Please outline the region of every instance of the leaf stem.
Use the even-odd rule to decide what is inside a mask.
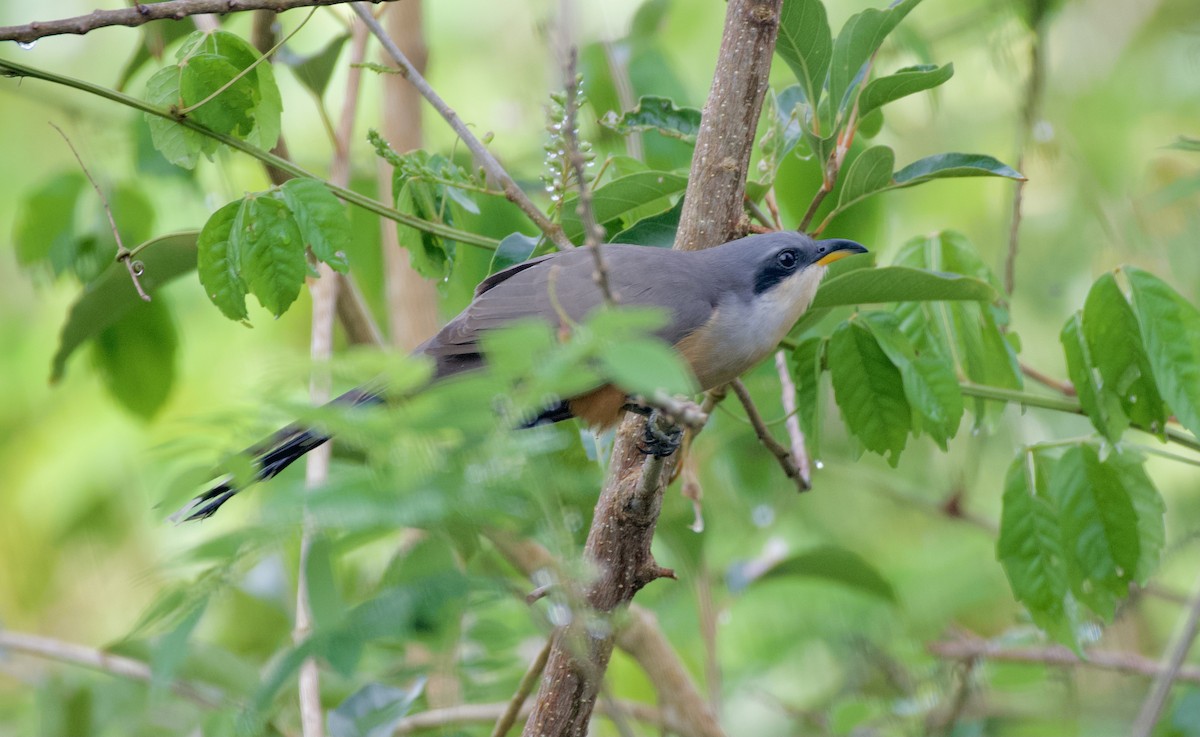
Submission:
[[[171,120],[189,129],[218,141],[269,165],[298,177],[312,178],[325,183],[333,193],[343,200],[375,214],[416,229],[449,238],[461,243],[494,251],[498,240],[442,224],[424,220],[396,210],[353,190],[331,184],[287,160],[231,136],[215,132],[188,118],[179,119],[166,110],[125,94],[82,80],[60,75],[0,58],[0,75],[38,79],[86,92],[155,116]]]

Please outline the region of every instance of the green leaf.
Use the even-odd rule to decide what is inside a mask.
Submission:
[[[274,76],[272,64],[264,62],[256,65],[253,72],[247,76],[253,78],[257,96],[252,112],[255,125],[246,139],[249,143],[270,151],[275,145],[279,137],[282,101]],[[219,30],[208,35],[205,48],[227,59],[240,70],[245,70],[262,57],[256,48],[236,34]]]
[[[876,192],[886,189],[891,183],[894,164],[894,154],[891,148],[886,146],[874,146],[862,152],[851,164],[844,178],[838,204],[838,209],[843,209],[859,201]]]
[[[1002,287],[1000,281],[989,266],[981,259],[976,249],[964,235],[955,231],[941,231],[928,236],[921,236],[910,240],[903,245],[894,260],[894,265],[949,272],[966,275],[985,281],[993,286],[998,297]]]
[[[232,250],[240,259],[241,275],[250,293],[255,294],[261,305],[278,318],[298,296],[307,272],[303,238],[297,225],[285,203],[270,196],[247,196],[238,212],[232,230]]]
[[[868,312],[862,318],[883,351],[900,372],[903,380],[905,397],[916,414],[914,429],[924,429],[944,451],[947,447],[947,441],[956,434],[964,411],[963,398],[953,369],[936,355],[919,355],[900,328],[899,320],[894,314],[883,312]]]
[[[963,177],[981,177],[992,176],[1024,181],[1026,177],[993,157],[979,154],[945,153],[923,158],[894,173],[895,188],[912,186],[936,179]]]
[[[905,397],[902,376],[878,344],[870,331],[860,321],[852,319],[839,325],[830,338],[827,355],[836,400],[849,430],[868,450],[881,454],[889,454],[888,459],[893,466],[898,463],[900,452],[904,449],[912,422],[912,411]]]
[[[224,58],[215,54],[202,53],[190,57],[180,66],[180,91],[185,108],[200,104],[189,112],[189,116],[211,130],[243,139],[247,137],[254,125],[253,109],[259,97],[254,75],[238,76],[241,70]]]
[[[1073,591],[1078,598],[1107,620],[1111,620],[1117,601],[1126,596],[1137,571],[1141,555],[1137,513],[1119,475],[1112,466],[1101,461],[1096,449],[1088,444],[1080,444],[1067,450],[1054,468],[1049,487],[1054,495],[1059,509]]]
[[[833,43],[824,5],[820,0],[787,0],[781,9],[776,50],[792,70],[812,110],[817,110],[833,51]]]
[[[280,189],[288,208],[294,217],[305,243],[317,258],[343,274],[348,270],[346,251],[351,247],[351,225],[344,206],[332,193],[324,183],[315,179],[295,178],[286,182]]]
[[[115,85],[116,90],[123,91],[140,69],[152,59],[161,59],[164,49],[179,39],[189,34],[191,25],[187,23],[149,23],[138,28],[140,39],[133,54],[125,64]]]
[[[233,235],[233,228],[244,201],[237,200],[222,207],[210,217],[199,234],[197,245],[197,268],[200,282],[210,299],[226,317],[235,320],[245,320],[248,316],[245,303],[248,287],[241,274],[240,259],[237,242]]]
[[[141,302],[95,336],[92,354],[99,374],[109,393],[127,409],[145,420],[153,418],[168,398],[173,385],[175,373],[175,356],[178,345],[178,338],[171,313],[162,296],[150,302]]]
[[[820,452],[820,441],[823,412],[823,394],[821,390],[822,356],[825,346],[824,338],[810,337],[800,342],[791,355],[797,398],[798,417],[811,457],[818,457]]]
[[[1164,500],[1144,470],[1144,458],[1135,452],[1126,451],[1119,453],[1111,452],[1104,462],[1115,470],[1136,511],[1140,555],[1134,577],[1137,582],[1145,583],[1157,569],[1165,539],[1164,517],[1165,513]]]
[[[909,301],[969,301],[990,302],[997,297],[996,291],[986,282],[970,277],[901,266],[857,269],[827,280],[821,286],[810,308],[817,309],[839,306]]]
[[[493,255],[487,273],[492,274],[528,260],[537,246],[538,238],[515,232],[500,241]]]
[[[396,223],[399,244],[409,251],[411,266],[424,278],[442,279],[447,275],[450,267],[450,257],[441,238],[402,224]],[[420,201],[429,198],[427,184],[407,179],[397,190],[396,201],[396,210],[422,218],[426,218],[426,211]]]
[[[327,536],[319,534],[312,538],[306,553],[304,573],[314,626],[323,629],[335,628],[341,623],[345,612],[345,607],[337,587],[333,569],[333,545]]]
[[[628,135],[635,132],[656,131],[665,136],[694,143],[700,126],[701,111],[695,108],[677,107],[673,100],[665,97],[647,95],[641,97],[636,108],[619,116],[611,111],[599,121],[602,126],[622,135]]]
[[[17,215],[14,236],[17,261],[21,266],[30,267],[44,261],[48,262],[55,276],[70,268],[76,247],[75,216],[78,200],[87,185],[86,177],[75,170],[58,174],[40,186],[22,202]]]
[[[341,34],[331,39],[321,50],[308,55],[298,55],[291,51],[286,45],[277,51],[276,59],[289,67],[300,82],[318,97],[322,97],[335,70],[343,45],[350,38],[350,34]]]
[[[188,641],[205,611],[206,601],[195,607],[170,631],[161,637],[155,645],[150,661],[152,676],[152,691],[158,694],[165,694],[169,685],[173,680],[188,654]]]
[[[1075,388],[1081,406],[1099,433],[1116,443],[1129,424],[1129,420],[1122,409],[1120,397],[1108,388],[1107,383],[1100,379],[1090,349],[1084,336],[1081,313],[1077,312],[1065,323],[1060,335],[1066,358],[1068,375]]]
[[[936,87],[948,81],[953,75],[953,64],[947,64],[941,67],[933,65],[922,65],[904,68],[891,75],[873,80],[865,86],[858,102],[858,111],[861,120],[872,112],[891,102],[909,95]]]
[[[1106,273],[1094,283],[1087,296],[1083,310],[1082,327],[1092,359],[1102,378],[1105,391],[1114,392],[1120,399],[1121,407],[1130,420],[1149,432],[1163,434],[1167,418],[1167,411],[1151,368],[1136,317],[1112,273]]]
[[[1073,647],[1078,647],[1065,603],[1069,588],[1066,570],[1066,552],[1057,508],[1048,491],[1049,458],[1024,449],[1010,466],[1005,479],[999,537],[996,548],[996,555],[1008,579],[1015,598],[1027,607],[1036,624],[1057,640]]]
[[[144,118],[149,128],[154,147],[171,163],[186,169],[194,168],[201,153],[209,156],[216,151],[217,142],[197,132],[184,127],[171,120],[144,112]],[[178,66],[171,65],[157,72],[147,81],[146,98],[149,103],[168,110],[181,107],[180,81],[181,71]]]
[[[824,545],[789,557],[772,565],[757,575],[746,576],[742,586],[752,583],[784,578],[816,578],[837,583],[894,604],[898,602],[895,591],[889,582],[871,565],[858,554],[838,546]]]
[[[421,677],[409,689],[400,689],[376,683],[368,684],[355,692],[328,714],[327,724],[329,737],[387,737],[394,732],[397,724],[410,710],[423,691],[425,681]]]
[[[593,209],[597,222],[605,223],[622,216],[638,208],[663,198],[683,191],[687,184],[686,176],[659,171],[646,171],[632,174],[615,179],[593,190]],[[562,228],[571,241],[577,241],[583,237],[583,226],[576,211],[577,203],[577,194],[564,199],[562,210]]]
[[[1165,148],[1185,151],[1200,152],[1200,139],[1184,136],[1179,136],[1176,141],[1166,146]]]
[[[610,242],[667,248],[671,248],[674,243],[680,220],[684,200],[681,196],[673,207],[660,213],[646,217],[638,221],[628,228],[618,233],[612,238]]]
[[[98,277],[86,287],[71,308],[59,339],[59,346],[53,359],[50,381],[56,384],[63,375],[67,359],[82,344],[121,320],[133,309],[143,304],[123,263],[113,263]],[[137,259],[144,266],[139,281],[148,294],[155,295],[163,285],[196,267],[198,232],[192,231],[162,236],[139,246]]]
[[[658,340],[647,338],[637,338],[609,344],[599,357],[605,374],[613,383],[630,393],[653,397],[658,393],[690,395],[699,390],[694,377],[682,358],[666,344]]]
[[[1164,398],[1182,425],[1194,435],[1200,436],[1200,311],[1159,278],[1136,267],[1125,267],[1125,272],[1130,283],[1134,307],[1149,361],[1155,378]]]
[[[901,0],[885,10],[868,9],[850,17],[842,28],[833,44],[829,73],[829,93],[832,108],[839,113],[848,110],[853,98],[853,91],[861,81],[864,66],[879,48],[885,39],[906,15],[918,4],[921,0]]]

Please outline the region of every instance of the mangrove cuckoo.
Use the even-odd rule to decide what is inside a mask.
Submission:
[[[606,243],[600,250],[611,291],[619,305],[664,308],[670,319],[656,336],[674,346],[690,367],[703,391],[733,380],[771,353],[811,303],[828,265],[839,258],[868,250],[849,240],[815,240],[802,233],[786,231],[750,236],[705,250],[691,251]],[[517,319],[539,318],[558,325],[564,314],[576,323],[605,302],[597,282],[594,255],[584,247],[535,258],[490,275],[477,286],[472,302],[440,331],[414,351],[435,361],[434,380],[483,366],[480,335]],[[616,424],[631,401],[622,389],[606,383],[546,409],[529,424],[577,417],[596,429]],[[246,453],[254,457],[256,480],[269,479],[329,437],[309,428],[292,425]],[[208,517],[240,488],[228,479],[199,496],[177,516],[188,520]],[[373,392],[359,389],[333,400],[345,405],[381,401]]]

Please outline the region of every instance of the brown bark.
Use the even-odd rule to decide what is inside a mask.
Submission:
[[[722,43],[710,95],[703,112],[676,248],[691,250],[715,246],[745,232],[742,213],[745,178],[777,33],[781,0],[729,0]],[[672,574],[656,564],[649,550],[662,502],[662,491],[674,468],[675,456],[660,464],[641,455],[636,448],[643,424],[641,418],[627,417],[617,432],[608,478],[598,501],[584,554],[599,572],[584,595],[589,606],[604,615],[629,602],[637,591],[653,579]],[[524,729],[525,737],[585,735],[603,675],[612,651],[614,635],[574,628],[556,630],[550,657],[534,709]],[[711,712],[703,721],[715,736],[722,733]],[[652,470],[653,483],[643,476],[646,469]]]
[[[421,277],[410,265],[408,252],[400,247],[395,224],[381,220],[381,228],[388,327],[392,345],[408,352],[438,330],[436,293],[435,285]],[[382,131],[384,136],[398,152],[407,152],[422,147],[421,96],[414,86],[401,75],[382,75],[383,92]],[[385,22],[388,33],[420,72],[424,73],[428,54],[422,31],[422,9],[420,0],[406,0],[387,8]],[[393,204],[392,167],[381,159],[378,166],[378,185],[381,199]]]

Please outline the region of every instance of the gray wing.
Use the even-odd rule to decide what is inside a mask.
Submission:
[[[560,324],[559,308],[573,321],[580,321],[603,303],[603,295],[594,280],[594,260],[589,248],[580,248],[528,261],[492,275],[478,286],[474,301],[436,335],[416,350],[437,360],[437,376],[444,376],[481,365],[478,343],[483,333],[518,319],[536,317],[554,325]],[[711,279],[703,279],[696,273],[701,264],[700,254],[648,247],[607,244],[601,250],[612,288],[620,305],[665,307],[670,313],[670,322],[656,334],[673,345],[707,321],[718,299]]]

